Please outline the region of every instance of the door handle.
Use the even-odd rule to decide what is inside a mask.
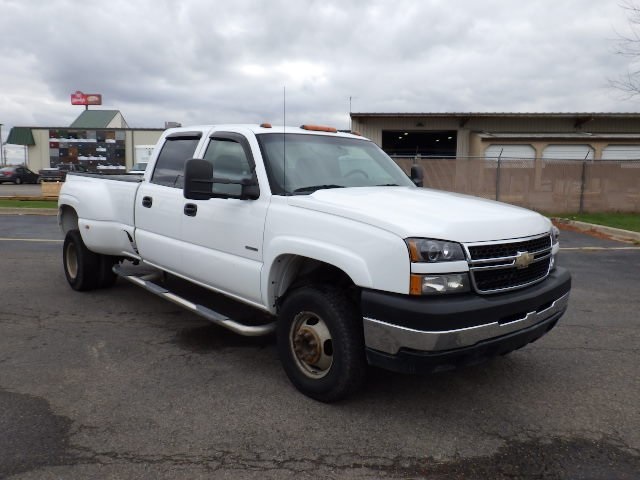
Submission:
[[[152,197],[146,196],[142,198],[142,206],[146,208],[151,208],[153,200],[152,201]]]
[[[184,207],[184,214],[192,217],[196,216],[197,212],[197,204],[187,203]]]

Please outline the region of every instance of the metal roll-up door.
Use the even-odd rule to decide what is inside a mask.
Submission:
[[[640,160],[640,145],[611,145],[604,148],[602,152],[602,160]]]
[[[489,145],[485,151],[485,159],[496,159],[500,158],[501,160],[518,159],[525,159],[530,160],[535,159],[536,154],[535,150],[531,145],[525,144],[516,145],[502,144]]]
[[[594,157],[594,150],[591,146],[584,144],[580,145],[549,145],[543,150],[542,158],[546,160],[592,160]]]

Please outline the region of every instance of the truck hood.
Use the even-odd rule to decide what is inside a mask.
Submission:
[[[548,219],[535,212],[515,206],[471,196],[429,189],[405,187],[357,187],[319,190],[310,195],[289,197],[289,205],[347,218],[378,227],[396,234],[402,238],[415,237],[423,237],[461,242],[475,242],[511,239],[544,233],[550,230],[551,224]]]

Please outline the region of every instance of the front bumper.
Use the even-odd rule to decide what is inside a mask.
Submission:
[[[434,370],[441,364],[453,363],[477,363],[479,359],[513,350],[534,341],[551,329],[566,310],[571,286],[571,277],[566,269],[556,268],[545,281],[525,289],[496,295],[480,295],[472,294],[444,297],[412,297],[373,291],[362,291],[362,304],[365,341],[369,363],[393,370],[413,372]]]

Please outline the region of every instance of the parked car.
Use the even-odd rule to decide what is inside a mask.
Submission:
[[[27,168],[22,166],[9,166],[0,168],[0,183],[11,182],[15,184],[30,183],[40,183],[40,176]]]
[[[78,172],[82,173],[88,171],[86,167],[82,165],[69,163],[71,164],[61,164],[54,168],[46,168],[39,171],[41,181],[46,182],[61,182],[65,181],[68,172]]]
[[[147,166],[147,162],[138,162],[140,163],[135,163],[132,167],[127,173],[132,174],[144,174]]]

